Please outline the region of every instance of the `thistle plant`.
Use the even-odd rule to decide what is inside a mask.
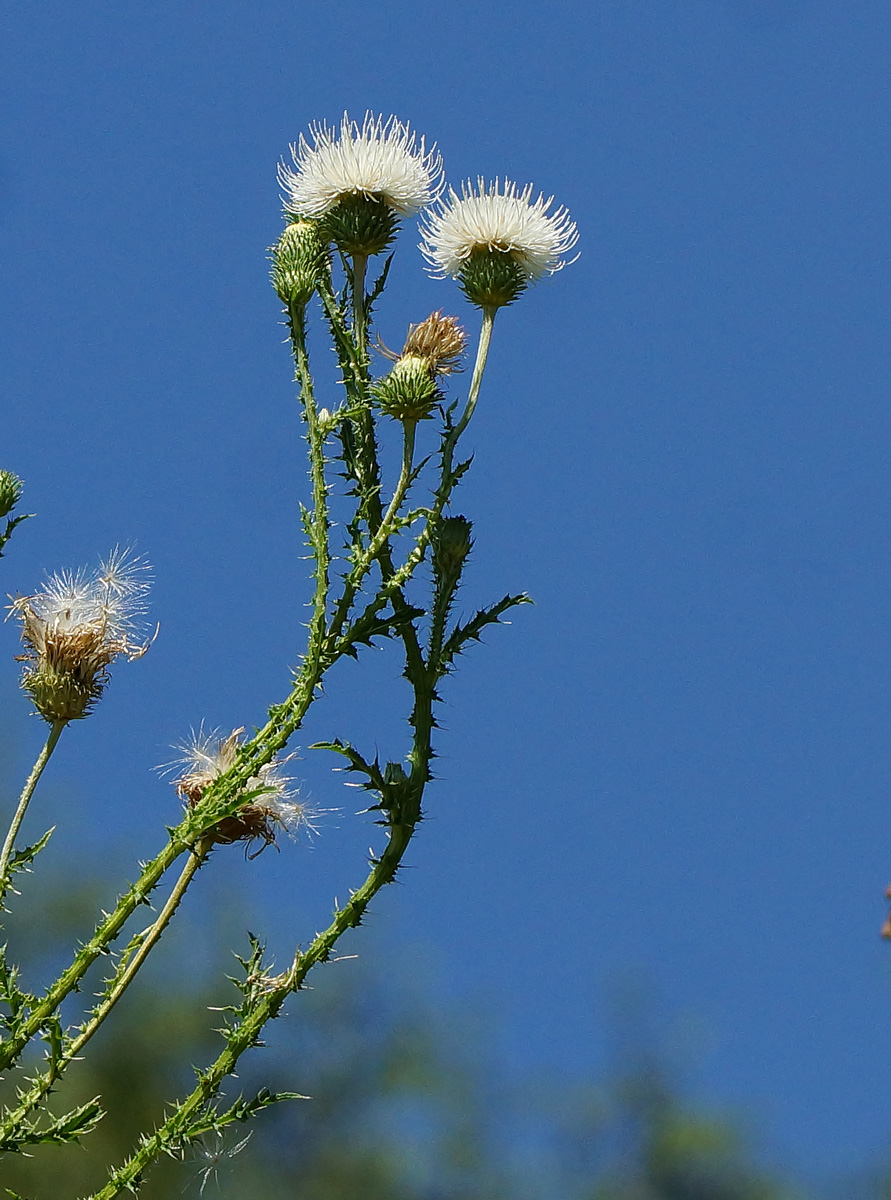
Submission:
[[[410,690],[406,743],[385,760],[338,728],[311,749],[336,756],[370,800],[367,809],[383,832],[363,876],[326,925],[274,975],[261,942],[252,938],[237,984],[240,1000],[224,1010],[220,1054],[196,1073],[194,1088],[169,1104],[91,1200],[138,1192],[146,1173],[159,1156],[181,1157],[296,1092],[233,1096],[226,1090],[244,1053],[260,1044],[264,1028],[363,915],[378,891],[394,879],[420,820],[435,753],[436,706],[461,653],[528,596],[511,593],[464,619],[457,615],[456,599],[473,545],[471,520],[453,509],[459,484],[472,465],[462,443],[478,403],[497,310],[515,302],[531,283],[562,268],[578,234],[566,211],[510,182],[470,185],[443,198],[442,159],[401,121],[367,115],[360,126],[345,116],[337,129],[317,124],[291,148],[291,163],[279,166],[286,225],[271,250],[271,280],[284,309],[307,448],[310,502],[301,509],[312,572],[306,642],[289,688],[252,732],[197,729],[182,743],[170,773],[183,811],[154,856],[148,859],[47,989],[28,992],[8,946],[0,953],[0,1073],[17,1070],[31,1044],[45,1045],[38,1067],[31,1056],[15,1102],[0,1112],[0,1152],[19,1152],[37,1143],[78,1141],[104,1117],[101,1098],[59,1115],[47,1101],[114,1009],[171,922],[198,870],[241,845],[256,859],[283,834],[312,830],[315,814],[285,773],[292,745],[333,666],[347,657],[359,669],[365,647],[382,646],[398,657]],[[116,550],[96,570],[53,574],[40,590],[11,599],[10,617],[21,625],[23,689],[48,729],[47,740],[14,808],[0,859],[0,893],[10,898],[15,873],[31,869],[50,835],[18,849],[18,833],[42,772],[67,726],[88,718],[105,692],[113,663],[142,657],[152,642],[145,623],[149,575],[144,561]],[[421,212],[421,249],[434,275],[456,279],[480,325],[466,389],[457,387],[469,344],[464,320],[440,309],[410,324],[401,352],[390,351],[376,331],[376,314],[405,223]],[[306,336],[311,320],[321,325],[337,357],[342,393],[322,406]],[[72,1026],[61,1009],[100,957],[108,966],[93,1006]],[[14,476],[0,475],[0,516],[12,510],[22,490]],[[147,903],[158,907],[150,925],[131,933],[130,919]],[[401,449],[401,464],[390,480],[382,467],[388,442]],[[1,548],[20,517],[8,522]]]

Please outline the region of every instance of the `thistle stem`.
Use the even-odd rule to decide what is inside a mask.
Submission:
[[[400,509],[411,482],[416,431],[416,422],[405,421],[403,435],[403,457],[400,477],[387,510],[369,544],[347,577],[341,598],[333,614],[328,634],[328,644],[333,647],[339,639],[356,595],[373,563],[381,553],[392,531],[392,524]]]
[[[443,441],[440,483],[425,526],[418,536],[414,547],[406,560],[398,570],[387,573],[381,589],[383,594],[393,596],[400,592],[424,557],[437,521],[450,499],[456,480],[453,475],[454,452],[457,444],[472,417],[479,397],[483,375],[486,366],[496,312],[496,307],[485,307],[483,311],[483,316],[475,363],[464,411],[458,422],[448,433]]]
[[[328,493],[325,473],[324,434],[320,427],[305,337],[305,308],[292,306],[289,310],[291,337],[296,366],[296,375],[300,388],[308,430],[308,440],[310,451],[310,474],[312,485],[314,510],[308,531],[316,557],[316,585],[312,626],[312,635],[316,640],[322,637],[325,627],[329,586],[330,553],[329,542]]]
[[[478,399],[491,341],[491,337],[497,308],[489,306],[483,308],[483,316],[476,357],[465,409],[451,436],[451,449],[460,437],[473,415]]]
[[[54,750],[62,731],[68,722],[57,720],[52,723],[46,742],[33,767],[22,791],[0,855],[0,901],[4,895],[8,887],[9,866],[16,838],[26,813],[37,784]]]
[[[205,861],[213,843],[213,834],[208,834],[192,849],[176,883],[160,913],[131,957],[120,964],[117,975],[110,981],[109,989],[69,1048],[65,1058],[74,1058],[99,1028],[131,983],[170,922],[194,876]]]
[[[355,254],[352,260],[352,293],[354,324],[357,348],[363,368],[367,367],[367,316],[365,300],[365,281],[367,265],[367,255]]]
[[[410,483],[413,465],[413,456],[417,426],[415,421],[404,421],[403,426],[403,455],[401,473],[393,496],[381,523],[381,528],[378,532],[379,538],[382,530],[387,530],[398,513]],[[372,558],[377,552],[377,548],[373,552],[370,546],[369,551]]]

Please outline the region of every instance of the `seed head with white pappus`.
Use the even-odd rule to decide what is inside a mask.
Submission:
[[[442,189],[442,161],[434,146],[427,152],[423,137],[419,141],[409,127],[394,116],[386,119],[368,112],[361,127],[345,113],[338,131],[318,122],[310,127],[312,145],[303,136],[290,148],[294,167],[281,163],[278,171],[279,181],[285,193],[285,210],[290,217],[322,218],[329,236],[343,253],[367,256],[380,253],[393,241],[400,217],[412,215],[435,200]]]
[[[107,684],[109,666],[117,657],[139,658],[148,650],[151,640],[143,641],[142,618],[146,610],[145,598],[149,588],[148,565],[143,561],[117,549],[90,574],[82,570],[51,575],[43,589],[33,595],[15,598],[10,609],[22,622],[21,638],[28,651],[19,658],[24,664],[22,687],[30,696],[39,714],[49,722],[68,721],[87,717]]]
[[[469,181],[462,185],[460,198],[451,188],[448,197],[423,216],[421,249],[435,277],[456,277],[470,300],[479,306],[495,308],[511,303],[531,283],[566,266],[565,256],[579,240],[577,228],[564,207],[549,213],[554,197],[532,199],[533,185],[522,188],[506,180],[487,184],[481,177],[475,186]]]
[[[284,762],[274,760],[259,769],[257,776],[250,778],[244,786],[247,793],[258,793],[234,815],[220,820],[211,831],[215,842],[226,844],[241,841],[251,844],[257,839],[263,842],[260,850],[276,842],[276,827],[283,828],[294,836],[302,828],[316,832],[313,822],[319,814],[305,803],[296,800],[297,790],[292,786],[294,781],[283,773]],[[193,730],[188,740],[176,747],[182,754],[170,767],[179,772],[172,782],[187,808],[196,806],[210,785],[235,764],[242,743],[243,727],[225,735],[218,729],[206,731],[202,725],[197,731]]]

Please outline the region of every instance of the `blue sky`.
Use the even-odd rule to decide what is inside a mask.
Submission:
[[[143,661],[118,671],[102,708],[60,746],[45,804],[54,812],[67,794],[59,847],[104,846],[115,882],[155,846],[177,809],[170,789],[151,772],[192,724],[258,724],[298,655],[308,586],[295,509],[305,489],[300,425],[265,255],[280,226],[275,163],[312,119],[391,111],[439,143],[451,181],[478,174],[528,180],[570,207],[582,234],[580,260],[501,315],[472,442],[476,460],[461,506],[475,521],[477,548],[465,605],[526,588],[537,601],[475,651],[449,686],[437,783],[402,886],[383,897],[372,923],[450,997],[479,997],[497,1011],[503,1052],[520,1067],[545,1065],[583,1075],[603,1063],[609,991],[628,971],[645,981],[667,1026],[688,1028],[701,1092],[749,1107],[781,1160],[828,1172],[888,1153],[891,949],[877,939],[891,862],[888,792],[891,702],[888,267],[891,12],[882,0],[565,0],[550,4],[252,3],[48,3],[7,6],[2,21],[0,177],[2,464],[24,476],[34,521],[21,528],[3,563],[4,590],[29,591],[45,570],[91,562],[117,542],[135,542],[155,566],[159,640]],[[298,769],[319,804],[343,808],[312,851],[290,848],[245,866],[235,852],[214,868],[251,887],[250,912],[284,948],[289,914],[304,938],[356,877],[369,833],[321,756],[305,755]],[[336,681],[306,742],[334,733],[398,746],[399,722],[379,711],[396,686],[381,655]],[[390,344],[434,307],[472,315],[453,286],[425,277],[412,226],[404,234],[380,328]],[[8,669],[0,689],[20,770],[41,736],[15,688],[15,629],[0,632]]]

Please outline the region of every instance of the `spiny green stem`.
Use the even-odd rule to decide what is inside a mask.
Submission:
[[[325,627],[330,568],[328,496],[325,474],[324,437],[319,422],[305,339],[305,308],[292,305],[289,310],[291,336],[305,417],[307,422],[310,453],[310,471],[313,494],[313,545],[316,561],[316,589],[314,599],[314,610],[310,639],[319,640]]]
[[[205,860],[213,843],[209,835],[201,841],[190,854],[177,881],[160,913],[133,954],[119,964],[117,972],[110,980],[105,994],[77,1035],[66,1046],[58,1061],[34,1081],[32,1087],[0,1126],[0,1149],[14,1150],[18,1144],[16,1136],[22,1125],[50,1091],[71,1062],[75,1060],[109,1015],[139,971],[171,920],[195,874]]]
[[[14,848],[15,841],[37,784],[54,750],[67,721],[53,721],[47,739],[29,775],[21,794],[0,854],[0,903],[4,897],[9,885],[9,864]]]
[[[365,280],[367,265],[367,255],[355,254],[352,260],[352,276],[351,281],[355,339],[360,361],[363,368],[367,368],[368,357],[367,346],[367,317],[365,291]]]
[[[106,994],[90,1017],[87,1023],[71,1044],[69,1057],[76,1056],[98,1029],[125,992],[169,924],[199,868],[203,865],[213,844],[213,834],[207,834],[190,852],[178,879],[160,913],[131,957],[120,963],[118,971],[111,981]]]
[[[334,613],[328,633],[329,642],[334,645],[341,635],[357,592],[371,567],[380,554],[392,532],[392,524],[399,512],[411,481],[416,430],[416,422],[404,422],[403,455],[400,477],[388,508],[368,546],[347,577],[341,599]]]
[[[382,591],[391,594],[402,588],[424,557],[438,520],[449,501],[456,481],[453,477],[454,454],[457,444],[473,415],[479,396],[491,341],[496,309],[489,307],[483,309],[483,316],[474,368],[465,408],[460,419],[444,438],[441,453],[440,485],[436,493],[425,524],[404,564],[385,578]]]
[[[401,629],[406,655],[406,670],[416,696],[411,717],[414,733],[410,761],[409,811],[391,824],[389,843],[362,885],[345,906],[337,911],[330,926],[302,953],[298,951],[286,976],[269,981],[251,1010],[236,1027],[227,1032],[227,1046],[214,1063],[200,1074],[196,1087],[124,1165],[113,1172],[110,1182],[90,1200],[110,1200],[136,1185],[150,1165],[161,1153],[179,1148],[199,1117],[235,1069],[242,1052],[257,1044],[266,1022],[276,1016],[287,995],[300,987],[311,967],[327,958],[343,932],[357,924],[376,892],[394,877],[421,814],[421,799],[431,771],[434,689],[441,672],[424,662],[413,623],[409,622]],[[388,543],[389,528],[400,506],[411,475],[415,431],[405,430],[402,476],[385,514],[376,494],[369,511],[369,527],[385,584],[396,576]],[[441,510],[451,490],[451,458],[455,445],[473,413],[486,360],[494,313],[484,313],[483,329],[465,414],[450,435],[444,461]],[[387,588],[396,609],[407,607],[399,587]],[[254,743],[267,745],[263,734]]]
[[[416,421],[404,421],[403,426],[403,453],[400,477],[388,508],[382,519],[381,527],[378,531],[377,538],[383,543],[387,534],[385,532],[382,537],[381,530],[387,531],[398,513],[411,480],[413,465],[413,457],[416,434]],[[371,557],[377,553],[375,549]]]
[[[181,854],[194,845],[211,826],[224,817],[234,815],[243,802],[242,795],[247,784],[283,749],[300,726],[316,696],[318,686],[325,671],[351,648],[348,634],[331,647],[319,639],[311,645],[298,673],[291,693],[283,703],[272,707],[266,725],[240,749],[236,763],[210,785],[200,803],[188,811],[158,855],[146,865],[138,879],[120,899],[114,910],[98,924],[92,936],[11,1036],[0,1044],[0,1070],[8,1068],[81,980],[97,957],[106,952],[136,908],[147,899],[165,873]]]
[[[121,899],[113,912],[98,925],[91,939],[84,944],[70,964],[32,1009],[27,1019],[22,1021],[13,1034],[0,1045],[0,1071],[10,1066],[33,1037],[37,1035],[68,994],[77,987],[88,969],[116,938],[126,921],[140,903],[144,902],[165,872],[186,848],[186,844],[173,836],[157,857],[148,864],[137,881]]]
[[[486,309],[483,313],[483,318],[475,365],[465,409],[460,420],[448,433],[443,441],[440,483],[425,523],[404,563],[398,568],[382,563],[383,579],[379,595],[391,600],[398,596],[424,558],[437,522],[450,499],[455,481],[452,475],[455,449],[458,441],[471,418],[477,403],[491,340],[496,309]]]
[[[291,968],[284,976],[269,980],[252,1009],[236,1027],[227,1031],[225,1049],[208,1069],[201,1072],[194,1091],[177,1105],[168,1118],[111,1177],[109,1183],[89,1200],[109,1200],[136,1186],[149,1166],[164,1152],[180,1149],[196,1120],[217,1095],[225,1079],[233,1074],[241,1054],[258,1043],[265,1024],[277,1015],[287,995],[299,989],[312,967],[326,960],[344,931],[358,925],[371,900],[385,884],[392,882],[421,814],[421,798],[430,774],[429,766],[432,755],[433,703],[436,678],[425,668],[413,626],[409,626],[404,639],[407,669],[415,697],[411,720],[414,730],[411,760],[409,811],[391,822],[388,844],[363,883],[344,906],[336,911],[332,923],[302,952],[296,952]],[[406,440],[405,456],[410,461],[414,446]]]

